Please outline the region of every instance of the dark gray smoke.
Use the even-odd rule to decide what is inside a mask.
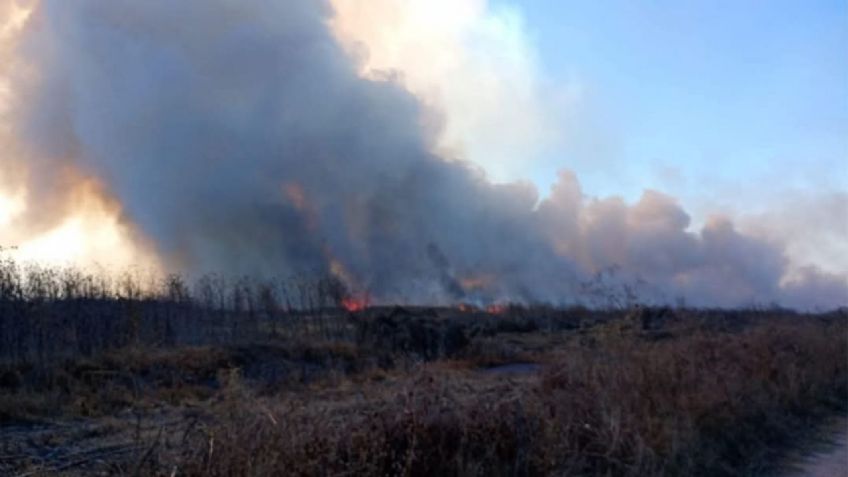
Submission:
[[[422,126],[422,105],[396,82],[363,80],[328,29],[329,5],[317,0],[43,0],[23,48],[36,78],[18,86],[22,107],[17,116],[20,132],[41,159],[31,164],[36,191],[58,184],[55,174],[71,161],[74,168],[101,180],[124,207],[126,217],[156,242],[166,261],[186,270],[213,270],[257,274],[334,273],[383,301],[443,302],[467,300],[582,301],[593,279],[613,288],[627,286],[647,301],[670,301],[683,296],[692,304],[735,305],[778,301],[799,306],[846,304],[844,280],[809,269],[793,281],[786,281],[787,263],[780,248],[741,234],[728,221],[715,221],[698,233],[688,232],[689,217],[671,198],[650,191],[633,207],[618,199],[586,200],[573,176],[565,172],[550,197],[540,202],[535,187],[521,183],[494,185],[481,172],[463,162],[447,161],[432,153],[434,138]],[[619,270],[612,278],[597,271]]]

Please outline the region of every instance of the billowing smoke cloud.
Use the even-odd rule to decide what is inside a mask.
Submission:
[[[537,64],[535,53],[519,12],[510,6],[481,0],[331,0],[337,13],[330,22],[333,31],[357,62],[358,69],[365,77],[376,78],[391,74],[426,105],[440,112],[442,128],[436,141],[441,155],[447,157],[459,156],[483,167],[491,179],[501,182],[526,177],[526,171],[544,164],[543,156],[550,154],[562,136],[561,125],[566,119],[563,111],[571,109],[577,87],[573,84],[555,84],[545,78]]]
[[[28,74],[14,84],[13,133],[27,145],[28,188],[34,200],[63,188],[67,171],[92,179],[121,207],[123,219],[154,242],[165,263],[184,270],[258,274],[331,273],[378,300],[437,303],[465,300],[582,301],[591,281],[632,288],[645,301],[670,301],[683,296],[689,303],[732,306],[776,301],[799,306],[832,306],[846,303],[844,278],[812,270],[785,281],[787,261],[780,246],[742,234],[728,220],[714,219],[698,233],[689,231],[689,217],[672,198],[650,191],[634,206],[615,198],[587,199],[573,174],[563,173],[550,196],[541,200],[534,186],[521,182],[493,184],[483,171],[466,162],[442,159],[436,152],[439,132],[421,119],[432,113],[392,77],[364,78],[328,25],[334,12],[330,4],[315,0],[145,0],[43,0],[33,16],[21,50]],[[617,269],[615,277],[598,273]]]

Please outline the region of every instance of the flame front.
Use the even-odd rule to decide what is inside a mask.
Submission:
[[[359,297],[347,297],[343,298],[341,304],[344,309],[349,312],[354,313],[362,311],[366,309],[370,304],[368,296],[361,296]]]

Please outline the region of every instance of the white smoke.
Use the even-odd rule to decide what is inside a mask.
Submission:
[[[436,144],[444,157],[460,157],[481,166],[493,180],[504,181],[527,178],[546,152],[551,152],[558,140],[557,125],[561,108],[568,107],[569,87],[563,84],[557,88],[563,93],[553,97],[550,88],[543,92],[546,82],[539,66],[521,15],[516,9],[505,6],[494,7],[484,0],[332,0],[336,13],[331,22],[333,30],[356,60],[361,74],[372,79],[391,73],[430,109],[440,112],[443,125]]]
[[[28,76],[10,84],[15,98],[10,130],[25,147],[28,199],[26,220],[38,221],[40,213],[30,203],[48,204],[66,195],[68,171],[93,183],[97,198],[107,198],[122,221],[153,241],[165,264],[186,270],[260,274],[332,273],[369,292],[376,300],[436,303],[464,300],[582,301],[586,283],[603,270],[618,269],[611,286],[636,285],[642,300],[667,302],[682,297],[692,304],[732,306],[776,302],[799,306],[834,306],[847,303],[845,278],[811,269],[788,280],[788,262],[782,245],[741,233],[728,219],[716,218],[698,232],[691,231],[689,215],[672,198],[650,190],[632,206],[617,198],[587,198],[574,175],[564,171],[549,197],[541,200],[535,187],[525,182],[494,183],[475,165],[443,155],[445,145],[469,123],[451,109],[457,98],[433,105],[408,91],[427,87],[428,81],[375,74],[368,60],[352,60],[331,5],[317,0],[146,0],[42,0],[20,50]],[[545,126],[531,122],[506,142],[544,144]],[[469,60],[453,71],[458,82],[466,81],[477,66]],[[532,110],[538,106],[534,93],[520,94],[516,101]],[[473,161],[487,153],[473,143],[464,145]],[[441,95],[472,95],[473,85],[466,84]],[[432,121],[433,108],[444,108],[444,130]],[[397,55],[414,57],[415,50],[403,47]],[[503,147],[513,162],[522,152]],[[502,122],[487,118],[496,136]],[[475,123],[470,130],[489,131]]]

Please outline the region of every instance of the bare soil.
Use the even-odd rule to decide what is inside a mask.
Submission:
[[[793,461],[789,466],[790,470],[785,477],[848,477],[848,417],[842,417],[827,425],[821,430],[822,435],[812,443],[801,447],[800,452],[793,453],[790,457]]]

